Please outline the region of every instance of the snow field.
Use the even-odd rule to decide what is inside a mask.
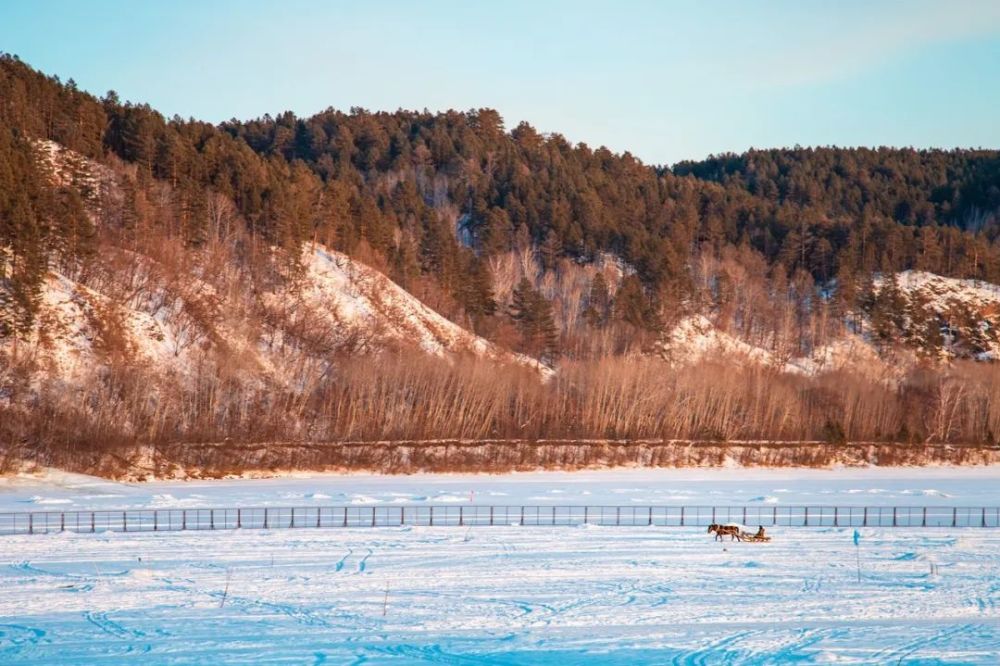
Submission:
[[[734,468],[626,469],[502,474],[425,474],[403,475],[298,473],[272,478],[121,483],[53,470],[0,478],[0,512],[260,506],[352,506],[430,504],[534,505],[775,506],[790,505],[1000,507],[1000,467],[857,468],[829,469],[776,468]]]
[[[863,530],[860,549],[862,578],[858,583],[852,529],[773,529],[773,543],[714,542],[702,529],[581,527],[408,528],[148,534],[56,535],[0,538],[0,662],[7,664],[126,663],[140,656],[145,664],[224,663],[586,663],[767,664],[794,661],[810,663],[934,663],[995,664],[1000,657],[1000,557],[1000,531],[976,528]]]
[[[0,664],[224,664],[228,663],[657,664],[1000,664],[1000,530],[976,528],[865,528],[856,554],[850,528],[768,528],[772,543],[717,542],[700,527],[505,527],[265,530],[0,537]],[[742,505],[999,506],[1000,490],[997,468],[942,468],[617,470],[496,475],[418,475],[406,476],[299,474],[283,478],[125,484],[50,470],[0,479],[0,511],[257,506],[472,504]]]

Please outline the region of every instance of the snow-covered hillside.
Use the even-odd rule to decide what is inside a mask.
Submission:
[[[0,356],[10,365],[32,366],[36,378],[76,385],[106,367],[113,356],[127,365],[141,366],[162,378],[191,379],[203,360],[223,356],[240,361],[229,365],[243,374],[292,386],[303,361],[323,362],[328,355],[344,349],[353,353],[374,353],[389,348],[411,348],[446,360],[466,354],[498,363],[510,363],[530,368],[547,378],[552,370],[528,357],[507,352],[439,315],[379,272],[340,253],[319,246],[306,251],[304,276],[260,295],[265,319],[275,323],[271,330],[242,324],[239,309],[219,296],[221,288],[194,277],[181,284],[166,282],[147,258],[132,258],[147,271],[145,290],[122,301],[52,271],[44,282],[35,329],[28,339],[0,341]],[[306,334],[325,343],[309,347],[299,344]]]
[[[823,372],[849,369],[875,379],[883,379],[893,375],[893,369],[881,358],[873,345],[863,337],[851,333],[815,349],[807,355],[780,354],[771,349],[753,345],[717,328],[707,316],[695,315],[682,319],[658,344],[657,351],[663,358],[674,364],[690,364],[712,359],[723,359],[729,362],[746,363],[792,374],[813,375]]]
[[[271,294],[272,302],[282,302],[296,311],[316,313],[344,339],[351,337],[362,346],[412,345],[426,353],[441,357],[466,353],[479,357],[537,368],[546,375],[549,370],[530,357],[507,352],[440,315],[379,272],[343,254],[321,246],[307,248],[305,257],[306,275],[296,292]]]
[[[52,184],[58,187],[73,187],[88,203],[95,204],[102,189],[114,183],[115,177],[111,169],[53,141],[45,140],[35,140],[34,145],[42,171],[46,173]]]
[[[888,349],[875,343],[871,318],[860,315],[860,333],[848,332],[805,355],[754,344],[720,328],[707,316],[700,314],[687,316],[663,335],[656,348],[657,353],[674,364],[687,364],[713,358],[724,358],[790,373],[812,375],[826,371],[848,369],[866,376],[883,379],[898,376],[902,360],[909,364],[919,353],[944,359],[963,358],[990,360],[1000,358],[1000,340],[997,335],[1000,325],[1000,286],[982,281],[950,278],[923,271],[910,271],[896,273],[894,284],[903,300],[900,317],[904,327],[897,344]],[[929,325],[941,330],[940,349],[930,352],[919,348],[919,327],[915,320],[919,310],[932,319]],[[889,282],[883,276],[874,282],[875,295],[881,294]],[[885,358],[887,351],[893,355],[892,359]]]
[[[666,359],[675,363],[691,363],[722,355],[745,360],[751,363],[769,366],[778,364],[778,360],[771,351],[747,343],[717,328],[708,317],[701,315],[693,315],[684,318],[670,331],[662,339],[657,346],[657,351]]]
[[[993,314],[1000,312],[1000,286],[979,280],[950,278],[923,271],[910,270],[896,274],[897,287],[908,295],[921,294],[927,297],[927,305],[935,312],[943,313],[956,304],[963,304],[984,313]],[[876,279],[876,286],[881,286],[885,281]]]

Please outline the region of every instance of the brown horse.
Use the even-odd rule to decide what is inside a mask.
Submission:
[[[715,540],[722,540],[724,535],[728,535],[731,536],[731,540],[742,540],[741,532],[739,527],[734,525],[729,525],[711,524],[708,528],[708,533],[715,533]]]

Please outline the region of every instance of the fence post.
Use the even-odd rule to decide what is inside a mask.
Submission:
[[[616,507],[616,526],[621,524],[620,523],[620,507]]]
[[[490,509],[490,517],[489,521],[490,526],[494,526],[494,508],[491,504]]]
[[[432,526],[434,525],[434,508],[433,504],[430,508],[429,525]]]
[[[372,505],[372,511],[371,526],[375,528],[376,522],[376,507]]]
[[[92,533],[96,532],[96,527],[95,512],[92,511],[90,514],[91,520],[91,531]]]
[[[405,506],[401,508],[401,525],[405,525]]]
[[[554,527],[555,524],[555,520],[556,508],[554,505],[552,508],[552,512],[551,523]]]
[[[834,527],[838,527],[839,525],[839,509],[836,505],[834,508]]]
[[[264,522],[264,529],[268,529],[269,525],[269,509],[265,507]]]
[[[867,527],[868,523],[868,507],[866,506],[863,511],[863,527]]]
[[[680,526],[685,526],[685,507],[683,506],[681,507],[680,516]]]
[[[237,508],[237,527],[238,529],[242,527],[241,520],[241,508]]]
[[[953,516],[952,527],[957,527],[957,507],[953,507]]]
[[[122,514],[123,518],[123,531],[127,533],[127,512],[123,510]]]
[[[652,517],[652,507],[650,506],[648,510],[648,526],[652,526],[653,522]]]
[[[892,526],[895,527],[897,526],[897,507],[893,507],[893,511]]]
[[[746,517],[747,511],[746,507],[744,505],[742,512],[742,524],[745,526],[747,523]]]
[[[342,526],[346,528],[348,523],[348,519],[347,515],[348,509],[347,507],[344,507],[343,514],[343,522]]]
[[[986,527],[987,523],[986,522],[986,510],[984,507],[982,510],[982,520],[981,525],[982,527]]]
[[[29,530],[29,534],[33,534],[34,533],[33,526],[33,513],[29,513],[28,516]]]
[[[589,522],[589,506],[585,506],[584,520],[584,524],[588,524]]]
[[[523,504],[520,508],[520,525],[524,526],[524,507]]]
[[[290,527],[293,528],[295,527],[295,509],[293,506],[291,509],[291,518]]]
[[[773,507],[772,525],[777,525],[777,506]]]
[[[464,526],[464,507],[460,506],[459,509],[460,509],[459,522],[459,526]]]
[[[154,531],[158,531],[158,510],[154,510]]]
[[[712,510],[712,519],[711,521],[713,524],[716,523],[716,509],[713,505]]]
[[[927,508],[923,506],[922,517],[922,527],[926,527],[927,525]]]
[[[808,527],[809,515],[809,507],[807,506],[805,507],[804,508],[804,526]]]
[[[210,509],[210,529],[214,530],[215,529],[214,516],[214,509]]]
[[[316,527],[317,529],[321,527],[321,517],[322,507],[317,507],[317,514]]]
[[[60,531],[63,532],[65,531],[65,513],[63,512],[59,515],[61,515],[60,527]]]
[[[187,512],[185,508],[183,511],[182,509],[182,531],[187,529],[187,525],[186,516]]]

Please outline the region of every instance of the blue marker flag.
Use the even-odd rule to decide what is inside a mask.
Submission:
[[[855,546],[859,546],[859,541],[861,536],[858,530],[854,530],[853,537],[853,541]]]

